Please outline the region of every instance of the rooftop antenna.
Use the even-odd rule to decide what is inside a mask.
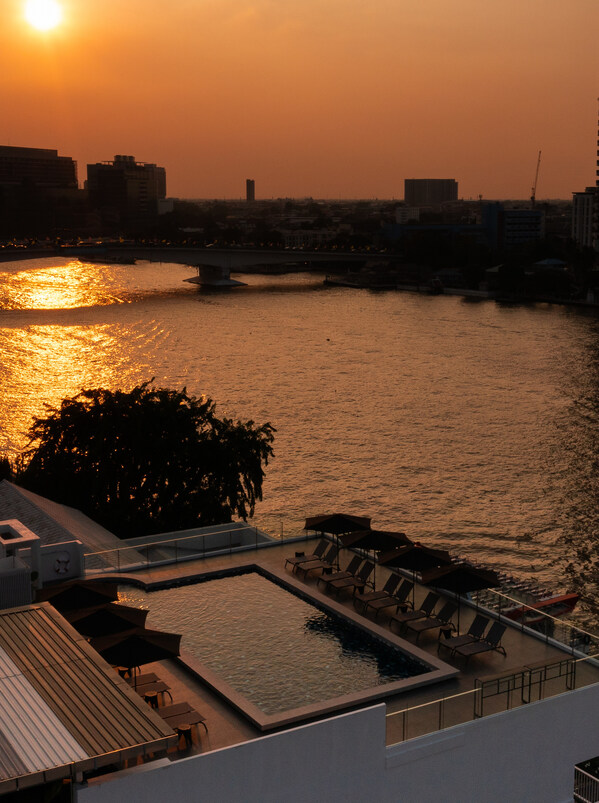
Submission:
[[[541,158],[541,150],[539,150],[538,155],[536,170],[534,181],[531,191],[531,208],[535,208],[536,195],[536,191],[539,173]]]

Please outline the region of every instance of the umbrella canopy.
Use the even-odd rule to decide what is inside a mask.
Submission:
[[[304,530],[313,530],[324,533],[339,535],[356,531],[370,529],[371,518],[367,517],[363,517],[340,513],[322,515],[306,518]]]
[[[162,631],[140,628],[136,628],[119,634],[94,638],[90,639],[90,645],[99,652],[104,659],[113,665],[123,666],[130,669],[141,665],[178,656],[179,655],[181,635]]]
[[[78,610],[98,606],[118,599],[118,583],[107,582],[75,580],[77,581],[62,584],[42,589],[37,596],[37,601],[49,601],[59,612]]]
[[[412,542],[405,533],[379,530],[366,529],[345,534],[341,536],[340,540],[344,547],[366,549],[364,550],[375,551],[390,550],[412,544]]]
[[[449,566],[433,569],[422,576],[423,583],[439,589],[454,592],[459,596],[474,591],[501,586],[501,582],[495,571],[480,569],[467,562],[460,562]],[[460,607],[458,607],[458,632],[459,630]]]
[[[136,628],[143,628],[149,611],[114,603],[108,603],[104,605],[79,611],[64,612],[65,617],[80,634],[90,637],[96,637],[116,634]]]
[[[467,562],[461,562],[432,570],[423,575],[422,579],[424,584],[455,593],[462,594],[488,588],[498,587],[501,583],[497,573],[491,570],[480,569]]]
[[[339,535],[352,532],[366,530],[370,529],[371,518],[367,517],[361,517],[348,514],[338,513],[333,514],[325,514],[307,518],[304,527],[305,530],[314,530],[323,533],[335,535],[338,541]],[[339,569],[339,560],[337,556],[336,564]]]
[[[437,567],[451,564],[451,557],[449,553],[443,550],[438,550],[426,547],[419,543],[413,543],[406,546],[382,554],[379,558],[378,563],[389,567],[403,568],[412,571],[414,582],[414,576],[416,572],[422,572]],[[415,591],[413,587],[412,592],[412,604],[414,604],[415,596]]]
[[[385,565],[389,567],[403,568],[416,572],[423,572],[437,567],[451,565],[451,557],[449,553],[444,550],[438,550],[429,548],[417,543],[412,543],[397,549],[384,553],[380,556],[378,561],[380,565]]]

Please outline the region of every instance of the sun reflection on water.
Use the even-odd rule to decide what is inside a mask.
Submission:
[[[123,354],[120,328],[108,325],[89,327],[85,326],[36,325],[23,328],[4,330],[2,363],[0,369],[0,377],[3,391],[0,409],[3,413],[0,434],[0,451],[8,451],[12,456],[26,444],[26,435],[34,416],[45,416],[47,406],[58,407],[65,396],[73,396],[84,387],[110,387],[124,384],[135,369]]]
[[[0,309],[70,309],[118,303],[124,303],[124,299],[117,297],[121,287],[111,285],[110,274],[100,265],[73,260],[65,264],[29,268],[13,273],[5,273],[0,291]]]

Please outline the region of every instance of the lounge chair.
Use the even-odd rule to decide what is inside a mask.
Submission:
[[[292,567],[292,571],[295,571],[295,567],[302,563],[314,560],[320,560],[323,556],[330,543],[325,539],[322,539],[315,548],[313,553],[307,555],[303,554],[296,554],[295,557],[290,557],[285,560],[285,569],[289,563]]]
[[[375,568],[373,563],[366,561],[362,566],[355,576],[347,578],[337,579],[328,584],[327,589],[333,589],[338,596],[340,590],[353,589],[354,594],[359,588],[363,588],[367,583],[370,576]]]
[[[398,611],[400,609],[405,610],[412,605],[407,599],[413,590],[413,583],[405,579],[402,584],[392,597],[377,599],[367,602],[365,608],[366,612],[370,607],[375,613],[375,620],[379,614],[382,610],[393,607]]]
[[[391,614],[390,619],[390,626],[395,622],[401,627],[410,621],[426,618],[431,616],[435,606],[439,600],[439,595],[433,592],[429,592],[424,601],[419,609],[405,612]]]
[[[362,604],[365,609],[367,603],[375,600],[391,598],[399,585],[401,578],[397,575],[392,573],[385,584],[382,589],[361,594],[354,595],[354,606],[358,608],[358,603]]]
[[[465,634],[455,636],[448,638],[440,638],[438,644],[438,653],[442,646],[452,651],[458,647],[477,642],[483,638],[483,634],[490,622],[489,618],[477,614],[473,620],[468,630]]]
[[[444,627],[450,627],[455,630],[455,626],[451,620],[453,616],[458,609],[458,605],[452,601],[447,601],[436,616],[428,617],[414,621],[406,621],[406,627],[417,634],[416,641],[417,643],[423,631]]]
[[[334,572],[329,574],[323,574],[318,578],[317,585],[321,582],[327,584],[333,581],[333,580],[346,579],[354,576],[363,560],[360,556],[354,555],[347,566],[346,570]]]
[[[337,546],[333,545],[320,560],[316,559],[299,564],[295,567],[296,573],[303,572],[305,577],[308,572],[321,569],[323,570],[332,568],[337,558],[338,552]]]
[[[501,646],[500,642],[506,629],[506,625],[504,625],[499,622],[494,622],[486,636],[479,641],[463,645],[455,648],[452,653],[454,655],[460,655],[466,658],[466,664],[471,656],[477,654],[489,651],[499,651],[506,655],[505,649]]]

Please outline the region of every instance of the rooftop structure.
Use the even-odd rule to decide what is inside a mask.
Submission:
[[[148,752],[166,749],[173,742],[174,732],[111,668],[48,602],[0,612],[0,741],[0,795],[59,780],[82,778],[82,774]]]

